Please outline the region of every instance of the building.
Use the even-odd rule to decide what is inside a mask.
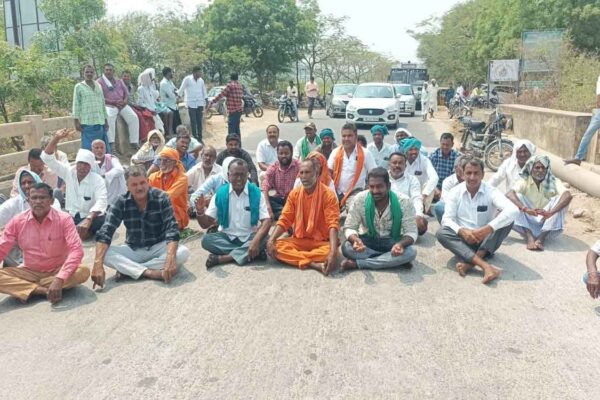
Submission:
[[[27,48],[31,43],[36,32],[53,29],[53,24],[47,21],[39,7],[40,0],[3,0],[4,10],[4,17],[5,35],[8,42],[22,48]]]

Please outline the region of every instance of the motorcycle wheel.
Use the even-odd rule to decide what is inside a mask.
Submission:
[[[514,144],[509,140],[504,139],[500,141],[498,139],[491,143],[485,148],[484,153],[484,161],[487,167],[495,173],[506,157],[510,157],[512,153]]]
[[[279,108],[278,113],[278,121],[281,123],[283,123],[285,118],[285,109],[283,108]]]
[[[209,110],[208,108],[204,115],[205,119],[209,119],[213,116],[214,112],[210,107]]]
[[[252,111],[255,118],[260,118],[263,116],[264,112],[262,108],[263,107],[257,106],[254,107]]]

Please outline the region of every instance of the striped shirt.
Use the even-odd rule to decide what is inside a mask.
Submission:
[[[95,87],[93,90],[85,81],[75,85],[73,99],[72,116],[76,119],[78,119],[81,125],[104,125],[107,118],[107,114],[105,106],[105,102],[103,92],[101,87],[97,82],[93,82]]]
[[[456,150],[452,149],[448,157],[444,157],[440,148],[438,148],[429,157],[432,164],[438,175],[438,179],[437,188],[441,189],[444,179],[453,174],[455,161],[460,155]]]
[[[294,187],[294,183],[298,174],[300,163],[296,160],[292,160],[287,169],[282,169],[278,160],[267,169],[265,177],[261,185],[262,192],[268,192],[273,188],[276,192],[276,197],[282,198],[286,198]]]

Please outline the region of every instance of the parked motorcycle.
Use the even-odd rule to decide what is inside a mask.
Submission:
[[[472,116],[472,109],[471,100],[467,99],[461,97],[457,94],[450,102],[447,109],[448,109],[449,118],[458,117],[456,118],[467,116]]]
[[[502,132],[506,127],[507,117],[496,109],[490,116],[488,123],[481,121],[474,120],[468,117],[460,117],[459,119],[463,125],[461,143],[462,144],[461,151],[467,154],[473,155],[484,160],[486,166],[495,173],[504,159],[512,154],[513,146],[513,142],[502,137]]]
[[[204,114],[204,118],[208,120],[209,119],[214,115],[222,115],[227,118],[226,100],[227,99],[223,98],[216,104],[212,104],[210,108],[207,108]]]
[[[244,110],[244,114],[248,117],[251,112],[255,116],[253,117],[259,118],[263,116],[264,112],[258,100],[255,96],[245,95],[243,97]]]
[[[298,120],[293,104],[292,100],[285,95],[282,95],[279,100],[278,119],[279,123],[283,123],[286,117],[289,117],[292,122],[296,121]]]

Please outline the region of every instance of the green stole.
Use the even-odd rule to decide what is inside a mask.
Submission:
[[[399,241],[401,237],[401,231],[403,214],[398,197],[393,191],[389,191],[390,206],[392,217],[392,227],[391,231],[392,237],[395,242]],[[365,202],[365,208],[366,222],[368,231],[367,236],[375,240],[378,236],[374,223],[375,215],[375,202],[370,191],[367,195]]]

